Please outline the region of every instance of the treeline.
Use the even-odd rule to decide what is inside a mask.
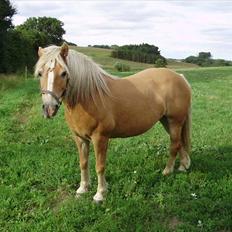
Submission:
[[[27,19],[25,23],[16,27],[12,26],[12,18],[15,13],[16,15],[16,9],[12,5],[9,0],[1,0],[0,13],[0,52],[1,56],[0,61],[0,73],[8,73],[24,71],[25,68],[32,71],[37,59],[37,51],[39,46],[46,46],[52,44],[60,45],[63,41],[63,34],[66,32],[63,28],[63,22],[54,18],[46,17],[40,17],[36,18],[34,17]]]
[[[100,48],[107,49],[114,49],[118,47],[118,45],[88,45],[88,47]]]
[[[226,66],[230,66],[232,65],[232,61],[228,61],[223,59],[213,59],[211,53],[209,52],[199,52],[198,56],[190,56],[184,59],[183,61],[188,63],[192,63],[203,67],[209,67]]]
[[[88,47],[102,48],[105,49],[111,49],[112,47],[108,45],[88,45]]]
[[[111,54],[113,56],[111,57],[117,58],[139,62],[153,64],[159,63],[159,66],[164,66],[167,64],[166,60],[160,53],[159,48],[153,45],[150,45],[146,43],[142,43],[144,44],[134,45],[127,45],[115,47]]]

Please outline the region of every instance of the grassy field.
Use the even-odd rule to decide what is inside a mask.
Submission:
[[[104,69],[110,70],[114,70],[114,64],[117,62],[121,62],[130,66],[131,70],[134,71],[141,70],[147,68],[154,67],[154,65],[152,64],[148,64],[135,62],[126,60],[118,59],[111,57],[111,49],[106,49],[90,47],[73,47],[73,49],[74,49],[89,56],[96,62],[102,65]],[[167,60],[168,64],[167,67],[170,68],[176,68],[174,69],[181,68],[194,68],[198,67],[197,65],[183,62],[179,62],[173,59],[169,59]]]
[[[106,176],[109,184],[107,199],[102,205],[93,204],[92,197],[96,190],[97,183],[94,168],[95,163],[92,148],[91,152],[91,163],[92,185],[91,191],[81,199],[75,199],[75,194],[80,178],[80,174],[76,149],[70,133],[64,121],[62,106],[56,118],[52,120],[46,120],[42,118],[41,109],[41,100],[39,95],[38,80],[32,79],[23,80],[18,77],[0,78],[0,226],[0,231],[20,232],[25,231],[84,231],[88,232],[93,231],[166,231],[232,231],[232,113],[231,109],[232,99],[232,68],[209,68],[201,69],[177,70],[183,73],[192,85],[193,93],[193,112],[192,165],[187,173],[174,172],[171,176],[163,177],[161,173],[167,160],[168,137],[159,123],[142,136],[125,139],[115,139],[111,141],[108,156]]]

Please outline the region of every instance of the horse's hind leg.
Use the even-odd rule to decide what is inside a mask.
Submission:
[[[81,178],[80,185],[76,192],[76,196],[78,197],[82,194],[88,191],[88,188],[90,184],[89,175],[89,167],[88,163],[89,155],[89,141],[87,141],[77,136],[75,136],[75,141],[77,145],[79,153],[79,158],[81,173]]]
[[[174,167],[177,154],[180,151],[181,147],[181,139],[182,123],[176,121],[172,119],[169,119],[168,122],[168,130],[170,137],[171,144],[170,145],[170,156],[165,168],[163,172],[163,175],[167,175],[173,172]]]
[[[191,144],[191,111],[189,108],[187,116],[183,125],[182,130],[181,136],[182,144],[181,148],[179,154],[180,152],[180,165],[178,169],[180,171],[185,171],[190,167],[191,161],[191,160],[189,156]]]
[[[182,146],[179,152],[180,154],[180,165],[178,169],[178,170],[184,172],[182,171],[186,171],[186,169],[189,169],[191,162],[191,160],[188,154],[185,150],[183,146]]]

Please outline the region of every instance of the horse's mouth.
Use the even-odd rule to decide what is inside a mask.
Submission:
[[[59,105],[44,105],[42,106],[43,110],[43,114],[45,118],[49,119],[55,116],[57,112],[59,107],[57,106]]]

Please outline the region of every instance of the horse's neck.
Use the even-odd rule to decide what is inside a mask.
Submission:
[[[107,103],[112,96],[107,96],[107,94],[103,93],[102,92],[102,96],[97,92],[95,92],[92,100],[91,96],[89,99],[88,99],[82,102],[76,102],[78,103],[74,106],[70,106],[67,99],[65,99],[63,100],[65,107],[68,111],[75,111],[76,115],[78,113],[83,113],[81,112],[85,111],[91,114],[93,113],[93,114],[97,112],[106,111],[106,107]],[[114,83],[115,79],[109,78],[111,77],[104,76],[104,78],[109,89],[109,92],[111,92],[111,88]]]
[[[99,108],[102,104],[102,102],[101,102],[99,97],[100,96],[96,97],[95,101],[92,99],[87,100],[89,101],[81,102],[76,102],[78,103],[74,106],[70,106],[67,101],[64,100],[64,106],[66,111],[74,113],[76,115],[80,115],[84,113],[85,114],[89,114],[91,115],[97,112]]]

